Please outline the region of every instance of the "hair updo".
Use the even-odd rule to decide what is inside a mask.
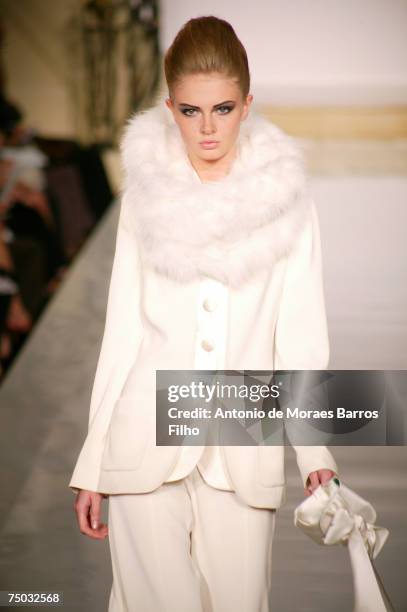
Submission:
[[[194,74],[218,72],[230,78],[236,78],[244,100],[250,92],[250,75],[246,51],[236,34],[232,26],[225,20],[212,16],[203,16],[190,19],[179,31],[164,56],[164,71],[170,97],[174,87],[183,77]]]

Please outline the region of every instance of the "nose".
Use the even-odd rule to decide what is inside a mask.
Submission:
[[[201,132],[206,135],[212,134],[216,131],[216,127],[212,118],[211,115],[203,115],[202,117],[201,128]]]

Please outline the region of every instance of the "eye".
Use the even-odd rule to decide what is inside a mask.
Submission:
[[[184,108],[186,109],[182,109],[182,111],[181,111],[184,115],[189,117],[194,115],[191,113],[195,113],[196,111],[196,109],[188,108]]]
[[[233,110],[233,108],[234,107],[225,105],[217,108],[218,111],[225,110],[225,112],[221,112],[222,115],[227,114]]]

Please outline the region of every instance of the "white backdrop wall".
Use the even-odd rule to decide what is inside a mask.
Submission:
[[[161,0],[161,44],[163,51],[167,49],[176,33],[185,22],[192,17],[211,14],[229,20],[247,50],[252,77],[252,91],[258,103],[301,105],[328,104],[355,104],[370,105],[407,103],[407,0],[253,0]]]

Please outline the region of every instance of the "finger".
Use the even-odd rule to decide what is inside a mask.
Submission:
[[[89,510],[90,504],[90,500],[88,497],[85,501],[82,499],[77,500],[74,505],[78,524],[81,533],[85,534],[90,531],[87,518]]]
[[[108,527],[107,525],[103,523],[99,523],[99,525],[97,529],[93,529],[90,525],[90,516],[88,519],[88,532],[85,534],[94,539],[103,539],[108,536]]]
[[[91,528],[90,523],[90,515],[83,512],[82,511],[79,515],[79,521],[80,529],[81,533],[90,537],[94,539],[104,539],[107,535],[107,526],[101,523],[97,529]]]
[[[312,492],[318,487],[320,483],[319,481],[318,472],[314,471],[315,472],[310,473],[309,478],[309,482],[308,489]]]
[[[86,535],[94,539],[102,539],[106,537],[107,533],[107,525],[100,525],[98,529],[95,530],[90,527],[89,519],[90,520],[89,510],[90,504],[90,500],[86,500],[85,502],[81,501],[76,505],[75,509],[80,532],[84,535]]]
[[[329,482],[334,475],[335,475],[333,471],[328,469],[320,469],[319,472],[321,484],[325,484]]]

